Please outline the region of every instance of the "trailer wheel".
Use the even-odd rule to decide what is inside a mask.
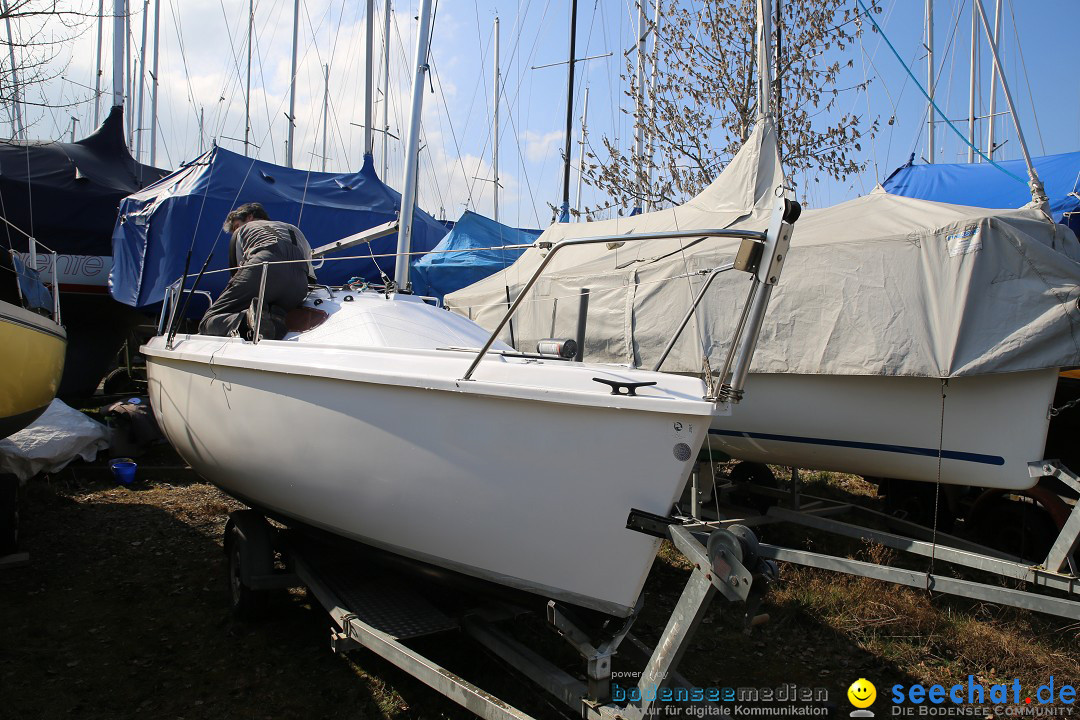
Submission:
[[[936,527],[940,532],[951,533],[955,526],[955,515],[945,488],[934,483],[893,478],[865,478],[871,482],[877,482],[879,495],[884,495],[883,509],[886,514],[930,528]]]
[[[13,475],[0,475],[0,557],[17,551],[19,524],[18,501],[18,491],[19,485],[18,478]]]
[[[1002,490],[986,490],[972,506],[969,522],[979,542],[987,546],[1031,561],[1040,562],[1045,559],[1068,514],[1068,508],[1059,497],[1038,487],[1012,494]]]
[[[755,485],[772,489],[779,489],[779,484],[772,470],[766,464],[744,461],[736,464],[729,474],[730,481],[736,485]],[[778,500],[774,497],[754,493],[744,488],[736,488],[730,497],[735,503],[756,509],[762,513],[767,512],[768,508],[776,504]]]
[[[273,551],[272,532],[263,515],[253,510],[244,510],[231,513],[225,532],[225,549],[227,553],[231,610],[236,617],[243,620],[253,620],[259,618],[266,610],[267,590],[252,588],[252,577],[272,575],[274,558]]]

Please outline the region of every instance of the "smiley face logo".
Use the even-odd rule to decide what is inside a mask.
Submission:
[[[857,708],[864,709],[873,704],[876,699],[876,689],[874,685],[864,678],[860,678],[850,686],[847,692],[848,699],[853,706]]]

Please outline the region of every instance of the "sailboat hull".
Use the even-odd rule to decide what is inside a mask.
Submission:
[[[618,397],[593,381],[597,366],[539,361],[485,360],[477,374],[481,381],[458,382],[471,356],[467,353],[340,350],[313,366],[302,344],[264,341],[256,346],[233,339],[184,337],[171,352],[158,337],[146,347],[151,400],[162,429],[177,450],[200,474],[230,493],[272,512],[391,552],[510,587],[621,616],[632,612],[660,542],[625,528],[631,507],[665,515],[683,486],[705,436],[712,405],[700,400],[700,381],[691,381],[696,397],[665,403],[664,399]]]
[[[0,302],[0,368],[4,369],[0,376],[0,437],[5,437],[27,426],[43,413],[56,394],[64,366],[66,336],[63,328],[46,318],[5,302]]]
[[[739,406],[737,419],[716,417],[709,435],[709,446],[741,460],[882,477],[1002,489],[1026,489],[1038,480],[1029,476],[1027,462],[1042,460],[1058,373],[1053,369],[948,379],[947,385],[935,378],[856,376],[751,374],[746,385],[747,400]]]

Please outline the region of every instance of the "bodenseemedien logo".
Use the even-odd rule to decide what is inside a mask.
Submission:
[[[877,696],[876,687],[869,681],[864,678],[860,678],[848,688],[847,695],[849,702],[857,709],[850,713],[850,717],[874,717],[874,713],[868,709],[874,702]]]

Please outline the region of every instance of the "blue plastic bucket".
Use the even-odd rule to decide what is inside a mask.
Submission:
[[[129,458],[121,458],[112,461],[110,465],[115,480],[120,484],[129,485],[134,482],[137,468],[137,463]]]

